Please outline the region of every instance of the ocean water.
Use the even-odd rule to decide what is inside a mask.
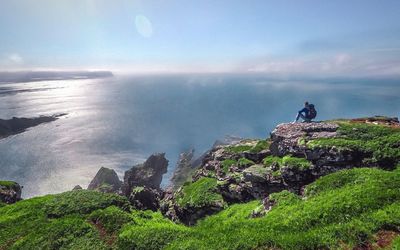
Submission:
[[[15,180],[24,186],[23,196],[28,197],[71,190],[77,184],[85,188],[101,166],[115,169],[122,179],[124,172],[132,166],[143,161],[153,152],[166,152],[166,156],[170,161],[168,174],[164,176],[163,185],[167,185],[179,153],[194,147],[198,155],[209,148],[215,140],[230,135],[252,138],[267,138],[271,130],[279,123],[292,121],[306,99],[316,105],[319,120],[377,115],[400,116],[400,80],[356,80],[352,79],[320,80],[273,80],[266,77],[253,75],[185,75],[121,76],[102,79],[45,81],[22,83],[0,84],[0,118],[8,119],[14,116],[23,117],[68,113],[56,121],[34,127],[23,133],[0,140],[0,179]]]

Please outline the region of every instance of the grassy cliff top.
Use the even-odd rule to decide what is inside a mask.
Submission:
[[[131,210],[125,198],[115,195],[83,190],[29,199],[5,206],[0,208],[0,249],[7,249],[165,249],[242,249],[267,248],[292,249],[329,248],[350,248],[367,244],[377,244],[377,237],[386,231],[394,232],[400,225],[400,170],[389,171],[367,168],[340,171],[324,177],[307,186],[304,198],[285,191],[270,196],[277,204],[267,214],[259,218],[252,218],[250,214],[262,204],[258,200],[247,203],[231,205],[221,212],[205,218],[192,227],[177,224],[165,218],[158,212]],[[396,240],[393,244],[399,244],[400,240]]]

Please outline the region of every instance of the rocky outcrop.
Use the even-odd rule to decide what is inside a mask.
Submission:
[[[271,140],[272,142],[270,148],[272,154],[276,156],[282,156],[290,154],[294,156],[298,156],[303,157],[305,153],[305,142],[311,139],[326,138],[332,138],[337,136],[337,130],[339,126],[334,123],[286,123],[278,125],[271,133]]]
[[[22,188],[18,183],[10,181],[0,181],[0,203],[2,203],[11,204],[21,200],[21,190]]]
[[[186,184],[174,192],[170,190],[166,192],[160,204],[160,210],[165,216],[174,221],[183,223],[187,225],[193,225],[200,219],[208,215],[210,215],[223,210],[226,204],[221,195],[213,193],[217,191],[211,184],[209,187],[211,179],[203,179],[190,184]]]
[[[46,116],[42,116],[34,118],[22,118],[12,117],[14,118],[8,120],[0,119],[0,139],[13,135],[18,134],[23,132],[30,127],[33,127],[38,125],[42,123],[46,123],[51,122],[56,120],[60,117],[66,115],[64,114],[58,114],[60,115]]]
[[[309,123],[287,123],[278,125],[267,140],[243,140],[227,145],[216,145],[204,155],[202,162],[194,174],[190,183],[175,191],[171,191],[166,194],[161,204],[161,210],[164,215],[174,220],[180,221],[186,224],[193,224],[201,217],[221,210],[224,203],[246,202],[255,199],[265,200],[265,207],[272,206],[268,199],[270,194],[286,190],[298,194],[302,194],[304,186],[321,177],[340,170],[359,167],[369,167],[392,168],[400,163],[400,135],[396,118],[373,117],[359,119]],[[195,205],[182,202],[183,199],[190,202],[203,196],[204,188],[210,186],[198,186],[201,181],[215,179],[217,184],[207,191],[223,198]],[[255,211],[254,217],[264,212],[262,208],[259,212]]]
[[[259,159],[259,164],[265,156],[269,155],[268,144],[266,141],[252,140],[245,140],[228,145],[219,145],[214,147],[206,154],[200,167],[192,177],[192,183],[186,184],[174,192],[168,191],[161,203],[161,212],[166,216],[173,220],[182,222],[188,225],[193,225],[199,219],[205,216],[221,211],[227,203],[248,201],[257,197],[262,197],[261,192],[249,181],[243,180],[243,171],[256,163],[244,157],[249,154],[255,159]],[[258,181],[255,177],[254,184]],[[215,182],[212,182],[213,178]],[[185,202],[186,200],[190,203]]]
[[[129,170],[125,172],[124,178],[124,182],[122,187],[122,191],[125,196],[129,197],[133,189],[137,187],[146,187],[154,189],[160,189],[160,185],[162,181],[162,177],[167,171],[168,161],[165,157],[165,153],[151,155],[144,163],[134,166]]]
[[[106,193],[117,193],[120,189],[122,185],[121,181],[119,180],[118,176],[114,170],[103,167],[101,167],[94,178],[90,183],[88,187],[88,190],[95,190],[100,191]]]
[[[129,197],[128,197],[131,204],[135,209],[144,210],[151,210],[156,211],[160,206],[160,200],[163,196],[163,192],[161,189],[157,189],[146,187],[135,187],[132,191]]]
[[[115,171],[104,167],[100,168],[96,175],[90,183],[87,190],[94,190],[106,193],[116,193],[127,197],[134,208],[144,210],[150,209],[156,211],[159,207],[160,199],[162,199],[164,193],[160,186],[163,174],[167,173],[168,161],[165,157],[165,153],[153,154],[142,164],[134,166],[129,170],[125,172],[124,178],[124,182],[120,181]],[[78,185],[72,190],[78,190],[83,189]]]
[[[73,191],[80,190],[84,189],[79,185],[76,185],[72,190]]]
[[[170,180],[171,182],[171,187],[174,188],[180,187],[185,181],[189,180],[194,171],[194,169],[192,163],[193,163],[194,149],[192,149],[186,152],[182,152],[180,155],[176,165],[175,170]]]

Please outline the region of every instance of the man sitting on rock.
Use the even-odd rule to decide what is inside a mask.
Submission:
[[[303,120],[303,122],[311,122],[311,120],[315,118],[317,114],[317,112],[313,104],[310,104],[306,101],[304,105],[304,108],[298,112],[296,119],[293,123],[296,123],[301,117]]]

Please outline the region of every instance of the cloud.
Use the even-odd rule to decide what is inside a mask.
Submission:
[[[245,71],[249,72],[264,73],[276,76],[311,76],[320,77],[329,76],[338,77],[355,76],[359,77],[378,76],[400,76],[400,60],[395,60],[383,57],[371,57],[367,54],[353,54],[342,52],[336,54],[307,57],[303,56],[293,57],[289,59],[285,58],[272,58],[256,59],[252,61],[249,61],[239,66]]]
[[[15,64],[22,64],[24,62],[23,58],[18,54],[14,53],[9,55],[8,56],[7,58],[10,63]]]
[[[24,59],[17,53],[13,53],[9,54],[3,55],[3,57],[0,57],[0,65],[2,69],[13,69],[18,68],[24,64]]]

